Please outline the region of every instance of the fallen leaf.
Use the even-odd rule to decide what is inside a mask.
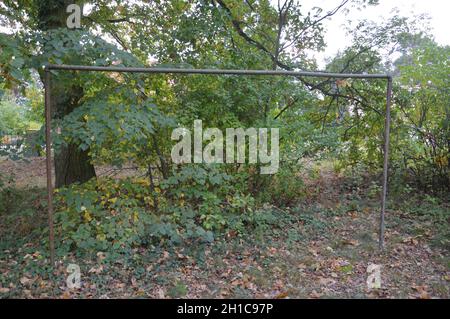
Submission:
[[[89,273],[100,274],[103,270],[103,266],[101,265],[98,267],[92,267],[89,271]]]
[[[428,292],[426,291],[421,291],[420,295],[419,296],[420,299],[429,299],[431,298]]]
[[[307,267],[305,264],[301,263],[300,264],[299,263],[297,267],[302,270],[306,269]]]
[[[416,296],[420,299],[429,299],[431,298],[428,292],[428,287],[426,286],[416,286],[414,285],[413,284],[412,289],[417,291],[418,292],[418,296]]]
[[[177,256],[179,259],[186,259],[186,256],[182,255],[184,254],[178,253]]]
[[[64,299],[71,299],[71,295],[69,291],[65,291],[62,295],[61,298]]]
[[[288,292],[282,292],[275,296],[275,299],[286,299],[288,296]]]
[[[319,256],[318,255],[318,254],[317,250],[313,249],[314,248],[309,248],[308,251],[315,257]]]
[[[322,294],[319,293],[314,290],[310,293],[309,297],[310,295],[310,298],[317,299],[322,297]]]
[[[320,282],[318,283],[324,286],[326,286],[334,284],[336,281],[334,279],[328,278],[320,277],[318,281]]]
[[[237,280],[233,280],[231,283],[232,286],[238,286],[242,284],[243,283],[241,279],[235,279]]]
[[[137,296],[144,296],[145,295],[145,291],[143,290],[138,290],[136,293]]]
[[[103,261],[106,257],[106,254],[103,252],[99,252],[98,251],[97,256],[99,260],[99,261]]]
[[[347,240],[343,242],[345,243],[343,244],[353,246],[358,246],[359,244],[360,243],[356,240]]]
[[[9,292],[11,290],[8,288],[0,288],[0,293],[4,294]]]
[[[415,246],[418,245],[419,241],[416,238],[418,237],[408,237],[403,240],[403,243],[407,244],[411,244]]]
[[[19,278],[21,279],[19,280],[22,285],[26,285],[30,284],[33,280],[30,280],[32,279],[25,277],[21,277],[23,278]]]
[[[231,269],[226,270],[228,271],[223,272],[220,276],[222,278],[226,278],[230,275],[231,271]]]
[[[163,289],[161,288],[157,291],[157,295],[159,299],[165,299],[165,294]]]

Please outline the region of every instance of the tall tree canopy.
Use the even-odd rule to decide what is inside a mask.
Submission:
[[[205,76],[170,76],[114,75],[72,72],[55,72],[52,87],[55,119],[62,132],[57,138],[55,161],[57,187],[87,180],[95,175],[94,162],[111,161],[117,164],[132,160],[150,167],[154,164],[164,177],[169,177],[169,128],[177,124],[190,125],[195,118],[202,118],[206,125],[223,127],[269,125],[283,127],[282,138],[286,164],[307,155],[321,154],[321,150],[333,150],[339,140],[349,145],[339,151],[349,163],[363,159],[376,166],[381,155],[384,83],[369,83],[365,81],[342,81],[311,79],[215,77]],[[71,30],[66,27],[68,0],[6,0],[0,6],[0,20],[11,32],[0,35],[1,50],[0,63],[3,87],[22,87],[37,72],[41,77],[45,63],[101,65],[147,66],[151,65],[206,68],[309,70],[316,69],[318,65],[310,53],[324,50],[324,22],[334,16],[359,7],[378,4],[373,0],[337,0],[334,8],[327,10],[315,8],[308,12],[303,9],[301,1],[249,1],[221,0],[187,1],[76,1],[85,8],[80,29]],[[404,59],[418,59],[417,55],[405,53],[408,41],[422,36],[417,22],[396,15],[381,23],[362,22],[350,31],[354,43],[330,62],[325,69],[335,72],[392,72],[394,68],[386,63],[385,53],[401,52]],[[398,72],[412,72],[405,68],[398,67]],[[151,115],[151,121],[138,121]]]

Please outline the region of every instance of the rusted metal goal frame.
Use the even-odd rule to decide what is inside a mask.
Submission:
[[[384,155],[381,204],[379,231],[379,248],[384,250],[385,213],[388,181],[389,145],[391,114],[390,116],[392,92],[392,76],[387,74],[353,74],[299,71],[256,70],[237,70],[215,69],[188,69],[166,68],[151,68],[117,67],[87,66],[81,65],[54,65],[50,64],[45,66],[44,72],[45,108],[45,123],[46,157],[47,191],[48,211],[50,259],[53,266],[55,261],[54,237],[53,204],[52,164],[51,155],[51,70],[83,71],[111,72],[130,73],[169,74],[198,74],[221,75],[231,75],[252,76],[256,75],[277,76],[306,77],[334,78],[343,79],[383,79],[387,80],[387,92],[385,116],[384,147]]]

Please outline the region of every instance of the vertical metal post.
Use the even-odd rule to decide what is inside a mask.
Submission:
[[[381,208],[380,220],[379,243],[379,247],[382,251],[384,248],[384,243],[385,221],[385,217],[387,194],[388,174],[389,154],[390,132],[390,128],[391,116],[390,111],[391,107],[392,91],[393,80],[391,76],[388,77],[387,91],[386,108],[385,121],[384,144],[384,155],[383,178],[382,203]]]
[[[51,80],[51,74],[49,69],[45,68],[44,84],[45,90],[45,126],[46,148],[46,164],[47,186],[47,193],[48,215],[49,237],[50,260],[52,267],[55,265],[54,231],[53,212],[53,194],[52,171],[51,148]]]

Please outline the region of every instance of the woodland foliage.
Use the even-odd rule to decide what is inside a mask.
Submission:
[[[290,206],[302,200],[304,182],[299,175],[306,160],[334,160],[336,170],[360,165],[376,177],[381,168],[386,91],[386,81],[316,79],[312,78],[216,76],[204,75],[152,75],[116,73],[52,71],[54,89],[67,101],[59,103],[54,115],[54,151],[72,145],[86,153],[91,164],[121,167],[130,162],[137,166],[142,176],[118,180],[94,177],[86,183],[66,185],[57,190],[57,224],[62,250],[78,248],[84,250],[118,249],[153,243],[212,242],[215,236],[242,236],[248,228],[265,227],[276,222],[268,207]],[[369,5],[376,5],[376,1],[344,1],[330,12],[318,8],[306,13],[298,1],[282,1],[278,6],[269,1],[246,1],[222,0],[187,2],[178,0],[141,2],[131,1],[96,1],[82,20],[82,28],[76,31],[57,26],[58,10],[65,5],[64,1],[7,1],[0,5],[0,21],[12,31],[0,34],[0,88],[4,95],[13,90],[28,98],[26,102],[34,120],[42,122],[43,103],[39,78],[47,63],[110,66],[246,69],[317,70],[317,63],[309,52],[319,52],[325,48],[323,21],[345,9]],[[407,185],[426,192],[448,193],[450,184],[449,46],[439,46],[424,29],[420,17],[414,20],[395,15],[379,23],[364,21],[348,32],[354,42],[326,65],[325,71],[355,73],[390,73],[395,75],[392,113],[391,166],[389,173],[393,191],[401,191]],[[191,127],[194,119],[202,119],[205,126],[223,129],[234,127],[276,127],[280,129],[280,172],[273,176],[260,176],[256,165],[172,165],[170,158],[172,128]],[[8,133],[11,126],[20,132],[24,125],[19,115],[11,113],[11,101],[4,98],[1,103],[1,134]],[[393,52],[401,57],[393,60]]]

